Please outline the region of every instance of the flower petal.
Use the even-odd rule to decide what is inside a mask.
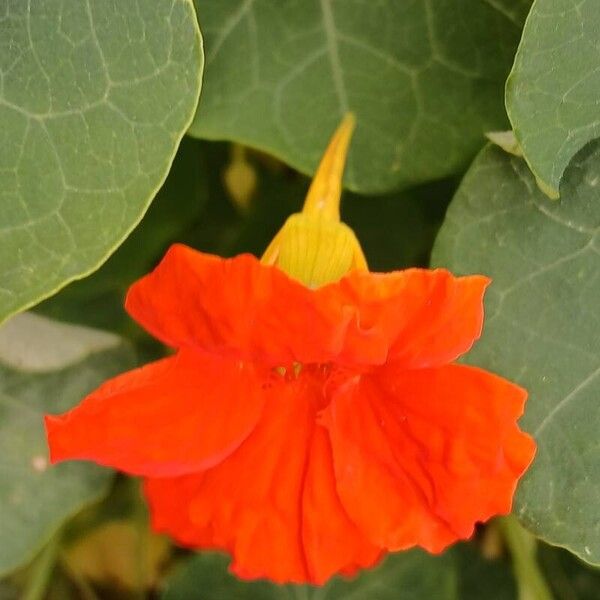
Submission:
[[[200,474],[176,479],[148,480],[145,489],[150,505],[154,529],[169,533],[189,545],[202,548],[219,548],[228,550],[233,556],[232,571],[242,578],[266,577],[278,582],[307,580],[306,565],[300,540],[300,500],[308,447],[314,424],[314,409],[305,394],[300,397],[298,386],[275,385],[260,422],[240,448],[221,464]],[[172,512],[173,496],[179,497],[179,488],[183,485],[189,490],[182,495],[190,503],[186,506],[180,505],[180,510],[189,512],[184,519]],[[193,538],[190,533],[189,523],[193,524]]]
[[[121,375],[105,383],[75,408],[61,416],[46,416],[46,426],[52,462],[70,459],[87,459],[137,475],[158,476],[174,476],[209,467],[221,461],[238,447],[254,428],[262,412],[264,397],[261,387],[264,380],[249,364],[219,359],[186,350],[174,356]]]
[[[312,439],[308,464],[306,469],[302,501],[302,540],[311,582],[321,584],[337,573],[352,575],[360,568],[372,566],[381,557],[382,549],[372,544],[349,518],[336,491],[331,446],[327,431],[321,426],[317,426]]]
[[[171,479],[147,479],[145,487],[151,510],[153,528],[170,534],[189,547],[226,549],[233,555],[232,570],[239,578],[250,579],[265,577],[276,582],[321,583],[337,571],[351,572],[376,561],[380,553],[349,520],[342,507],[334,487],[331,451],[325,430],[314,425],[319,388],[313,386],[308,377],[301,376],[296,382],[273,386],[261,422],[237,451],[219,465],[202,473]]]
[[[249,254],[227,259],[201,253],[182,245],[173,245],[155,271],[135,283],[129,290],[125,306],[132,316],[152,334],[173,347],[189,347],[236,358],[257,360],[275,366],[293,363],[322,363],[331,361],[348,365],[379,365],[390,359],[408,368],[440,365],[450,362],[470,348],[481,331],[483,316],[482,296],[489,279],[479,276],[456,278],[446,271],[413,269],[387,274],[353,271],[338,282],[313,290],[293,280],[277,268],[264,265]]]
[[[409,269],[386,274],[353,271],[337,283],[316,290],[320,303],[326,305],[335,302],[342,306],[354,308],[354,315],[346,331],[345,348],[339,360],[352,363],[360,361],[370,347],[372,356],[381,355],[379,362],[395,362],[406,368],[421,368],[447,364],[466,352],[480,335],[483,322],[483,294],[490,280],[482,276],[456,277],[446,270]]]
[[[204,472],[196,473],[170,478],[145,478],[143,489],[149,505],[152,528],[156,531],[166,533],[175,539],[178,544],[193,549],[197,548],[208,549],[221,549],[200,536],[198,528],[191,519],[190,507],[196,496],[204,490]]]
[[[198,252],[183,245],[173,245],[154,272],[142,278],[130,288],[126,301],[126,307],[130,314],[152,334],[172,347],[195,347],[212,353],[263,361],[273,366],[289,364],[295,361],[306,363],[325,361],[338,352],[343,338],[343,321],[319,307],[311,290],[291,279],[277,268],[264,265],[251,255],[241,255],[229,260]]]
[[[476,522],[509,512],[517,481],[531,462],[535,451],[534,441],[517,427],[516,421],[522,413],[526,392],[514,384],[482,370],[467,366],[449,365],[441,368],[406,371],[383,369],[377,375],[353,379],[339,387],[322,418],[331,435],[338,492],[349,515],[373,542],[393,550],[418,545],[437,553],[454,540],[470,537]]]

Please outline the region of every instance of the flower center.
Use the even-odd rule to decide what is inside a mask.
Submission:
[[[302,396],[310,400],[317,413],[328,406],[337,389],[353,379],[358,379],[362,375],[354,368],[348,369],[334,363],[315,363],[303,364],[295,362],[288,365],[284,365],[273,368],[269,386],[286,385],[299,386],[297,390],[302,390]]]
[[[286,366],[280,366],[273,369],[276,374],[287,380],[292,380],[297,378],[300,374],[302,370],[302,366],[301,363],[295,362],[290,365]]]

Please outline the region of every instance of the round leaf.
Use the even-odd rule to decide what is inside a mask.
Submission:
[[[154,0],[150,2],[107,2],[103,0],[64,3],[51,0],[9,3],[0,22],[0,198],[0,320],[52,294],[63,285],[96,269],[137,224],[165,177],[180,140],[190,122],[198,100],[203,57],[192,0]]]
[[[445,176],[462,168],[479,148],[486,130],[505,128],[506,120],[502,98],[504,82],[510,68],[528,5],[527,0],[483,2],[448,0],[387,1],[357,0],[286,0],[274,3],[269,0],[233,0],[226,2],[195,0],[204,35],[207,59],[204,90],[190,134],[211,139],[232,139],[268,151],[306,173],[313,172],[330,135],[347,110],[356,113],[358,123],[345,174],[346,185],[356,191],[378,193]]]
[[[536,0],[527,19],[513,68],[507,82],[506,93],[506,105],[512,125],[525,157],[532,170],[552,194],[558,191],[560,179],[571,158],[588,142],[600,135],[600,111],[598,105],[600,90],[600,77],[598,68],[600,53],[598,45],[600,25],[600,12],[597,0]]]

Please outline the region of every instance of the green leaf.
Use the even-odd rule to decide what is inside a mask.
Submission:
[[[600,428],[600,324],[597,303],[600,297],[599,242],[600,220],[600,146],[595,143],[582,151],[567,168],[561,189],[561,201],[551,201],[539,190],[524,161],[493,147],[485,148],[474,162],[452,202],[434,248],[432,264],[447,267],[460,274],[484,273],[494,280],[486,296],[486,321],[483,336],[467,357],[467,362],[495,371],[523,385],[530,393],[522,426],[536,437],[538,448],[534,463],[526,474],[516,495],[515,512],[527,528],[550,543],[566,547],[588,562],[600,562],[600,522],[598,518],[598,499],[600,495],[600,446],[597,439]]]
[[[95,270],[137,224],[167,174],[180,139],[190,122],[197,103],[203,62],[200,37],[191,0],[155,0],[151,2],[107,2],[103,0],[69,3],[48,0],[11,3],[0,22],[0,71],[3,75],[0,91],[0,256],[0,321],[54,293],[60,287]]]
[[[0,574],[10,571],[28,561],[66,519],[86,504],[106,493],[111,480],[111,472],[89,464],[72,462],[50,467],[43,424],[43,413],[58,413],[68,409],[107,378],[134,365],[132,350],[116,336],[82,327],[61,324],[30,313],[14,316],[0,330],[0,475]]]
[[[221,554],[203,553],[195,556],[167,582],[162,600],[184,600],[201,597],[206,600],[220,600],[228,597],[237,600],[285,600],[292,598],[307,600],[328,600],[352,598],[370,600],[397,600],[400,590],[403,600],[420,600],[433,597],[437,600],[455,600],[455,579],[452,559],[448,556],[434,558],[420,551],[411,551],[390,556],[377,568],[362,572],[356,579],[348,580],[336,578],[323,587],[289,585],[281,586],[264,581],[252,582],[241,581],[226,571],[228,559]]]
[[[497,0],[486,2],[464,0],[380,1],[284,0],[274,5],[270,0],[231,0],[227,2],[196,0],[207,56],[204,88],[197,115],[189,133],[202,138],[235,140],[268,151],[305,173],[312,173],[333,130],[347,111],[356,112],[358,124],[344,177],[348,188],[365,193],[383,192],[442,177],[463,168],[482,143],[485,130],[506,129],[507,122],[502,101],[503,87],[518,43],[521,26],[529,5],[528,0]]]
[[[536,0],[527,19],[513,68],[507,82],[506,91],[506,105],[513,128],[527,161],[535,175],[553,192],[558,192],[561,177],[570,160],[586,143],[600,135],[600,114],[597,101],[600,94],[599,55],[598,46],[600,23],[600,11],[596,0]]]

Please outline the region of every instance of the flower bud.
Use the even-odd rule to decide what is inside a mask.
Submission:
[[[333,136],[317,170],[315,177],[309,189],[302,211],[290,216],[262,256],[263,263],[275,265],[292,277],[313,288],[337,281],[352,269],[367,269],[367,263],[359,243],[352,229],[340,221],[340,203],[342,191],[342,179],[349,143],[356,123],[353,114],[347,114]]]

